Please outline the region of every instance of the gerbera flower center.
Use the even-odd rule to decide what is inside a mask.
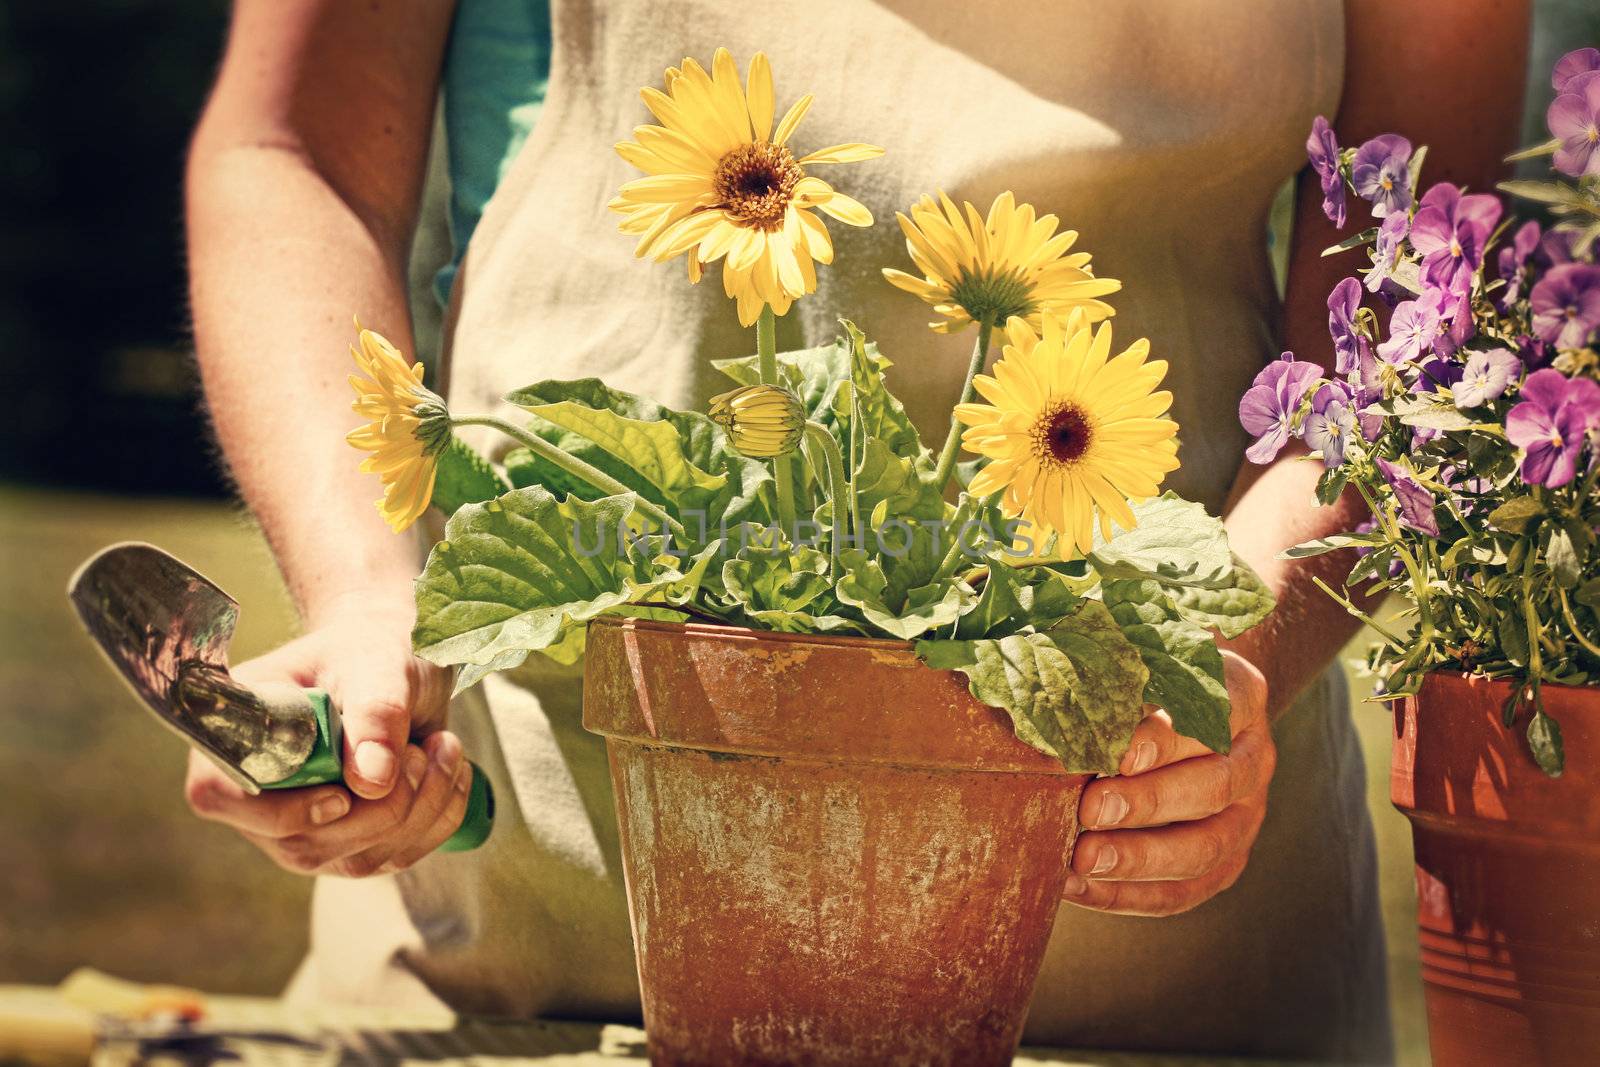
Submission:
[[[794,187],[805,175],[787,147],[766,142],[754,142],[741,146],[726,154],[717,165],[713,181],[722,208],[733,217],[762,230],[773,231],[782,227],[786,209],[793,198]]]
[[[1061,402],[1045,410],[1035,425],[1035,453],[1043,463],[1068,467],[1081,459],[1093,442],[1094,428],[1088,416],[1080,407],[1070,402]]]
[[[1019,269],[974,271],[964,267],[951,290],[952,301],[961,306],[974,321],[988,323],[992,326],[1001,326],[1012,316],[1028,316],[1036,310],[1031,287]]]

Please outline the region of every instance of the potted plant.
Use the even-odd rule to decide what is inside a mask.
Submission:
[[[1567,182],[1506,181],[1500,188],[1548,206],[1553,224],[1506,219],[1500,199],[1444,184],[1417,190],[1424,150],[1391,133],[1343,150],[1320,117],[1307,144],[1330,219],[1343,226],[1347,190],[1370,202],[1374,225],[1327,251],[1369,248],[1370,265],[1336,285],[1328,302],[1334,373],[1286,355],[1263,370],[1241,402],[1241,420],[1254,435],[1251,457],[1265,463],[1295,437],[1326,467],[1317,491],[1324,503],[1353,486],[1372,511],[1362,528],[1294,548],[1291,556],[1353,548],[1358,555],[1343,592],[1323,587],[1378,634],[1367,664],[1396,715],[1391,795],[1413,824],[1423,964],[1434,1061],[1439,1064],[1591,1063],[1600,1047],[1600,769],[1600,501],[1600,358],[1592,346],[1600,321],[1600,267],[1593,261],[1600,220],[1600,49],[1573,51],[1555,66],[1550,141],[1511,158],[1550,156]],[[1378,621],[1365,608],[1389,592],[1405,604],[1397,619]]]
[[[716,260],[742,323],[755,329],[755,356],[717,361],[731,386],[703,412],[671,410],[592,380],[540,382],[507,395],[522,419],[452,413],[382,337],[362,331],[356,408],[372,421],[350,436],[388,486],[379,507],[401,528],[434,503],[451,516],[417,584],[416,651],[469,685],[538,654],[585,665],[584,724],[608,738],[650,1049],[655,1063],[1008,1063],[1015,1050],[1070,860],[1079,794],[1093,773],[1114,773],[1148,702],[1163,706],[1179,730],[1225,752],[1230,708],[1214,631],[1235,637],[1272,609],[1270,593],[1229,551],[1220,521],[1158,487],[1178,453],[1161,363],[1141,340],[1114,355],[1107,297],[1120,285],[1097,276],[1054,219],[1002,193],[987,213],[928,197],[900,219],[917,274],[888,269],[888,280],[931,303],[944,330],[976,326],[974,354],[944,442],[929,449],[886,384],[890,362],[847,320],[833,344],[777,354],[774,318],[810,292],[834,250],[820,215],[868,226],[871,214],[811,171],[876,158],[879,149],[854,143],[797,155],[790,140],[811,98],[801,98],[775,126],[771,70],[758,53],[742,82],[731,55],[719,50],[709,71],[689,59],[643,96],[658,120],[617,150],[645,173],[611,203],[644,256],[687,259],[691,282]],[[493,425],[518,445],[495,467],[453,436],[459,425]],[[983,373],[997,329],[1005,351],[990,376]],[[957,465],[962,444],[979,458]]]

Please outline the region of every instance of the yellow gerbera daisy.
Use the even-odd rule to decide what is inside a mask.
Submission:
[[[641,90],[644,102],[661,124],[636,127],[635,140],[617,144],[617,153],[648,176],[624,184],[608,207],[624,216],[620,231],[640,237],[635,253],[662,261],[687,252],[690,281],[699,281],[704,265],[726,257],[723,268],[724,292],[736,301],[741,324],[753,325],[765,303],[781,316],[795,299],[816,289],[815,263],[830,263],[834,254],[830,236],[813,208],[851,226],[869,226],[873,218],[865,206],[804,171],[808,165],[857,162],[881,156],[882,148],[859,143],[836,145],[796,158],[787,144],[812,101],[810,94],[798,99],[773,130],[774,94],[771,68],[764,53],[756,53],[749,65],[747,85],[741,86],[736,64],[727,49],[717,49],[709,75],[693,58],[665,72],[665,92],[648,87]]]
[[[1094,323],[1113,315],[1113,308],[1097,298],[1119,291],[1121,282],[1093,276],[1089,252],[1067,254],[1078,236],[1076,231],[1055,232],[1059,220],[1052,214],[1036,217],[1032,204],[1017,205],[1010,190],[997,196],[985,219],[969,201],[961,209],[942,191],[937,202],[925,195],[909,215],[897,213],[910,255],[923,277],[886,267],[883,273],[892,284],[927,301],[945,319],[929,324],[936,332],[953,333],[976,321],[999,325],[1020,316],[1038,333],[1046,316],[1065,317],[1076,309]]]
[[[1041,338],[1019,316],[1008,320],[1003,358],[995,365],[993,376],[978,375],[975,387],[989,403],[960,404],[954,413],[964,426],[963,447],[990,460],[971,481],[970,493],[982,497],[1003,489],[1002,512],[1029,525],[1028,534],[1039,547],[1054,532],[1063,559],[1091,549],[1097,512],[1103,537],[1110,538],[1113,522],[1127,530],[1136,524],[1128,500],[1155,496],[1165,474],[1177,468],[1177,425],[1168,415],[1172,393],[1156,389],[1167,369],[1166,361],[1147,361],[1148,342],[1142,338],[1111,359],[1111,324],[1092,327],[1086,314],[1077,311],[1065,323],[1046,315]]]
[[[352,346],[351,353],[365,377],[353,374],[348,378],[357,396],[351,407],[370,422],[346,435],[348,444],[372,454],[361,463],[361,471],[378,473],[386,491],[375,505],[396,533],[408,528],[430,505],[437,469],[437,456],[450,442],[450,420],[443,399],[422,385],[424,366],[419,362],[408,366],[398,350],[385,337],[359,327],[359,348]]]

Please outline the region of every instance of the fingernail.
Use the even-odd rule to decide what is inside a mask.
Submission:
[[[461,761],[462,755],[462,749],[458,740],[450,735],[444,735],[439,739],[433,754],[434,759],[441,772],[448,778],[453,779],[454,774]]]
[[[349,800],[343,792],[331,792],[315,801],[310,810],[310,819],[313,825],[321,826],[343,817],[349,810]]]
[[[1128,774],[1138,774],[1148,770],[1153,766],[1157,755],[1157,749],[1153,741],[1139,741],[1134,747],[1132,758]]]
[[[1103,796],[1098,815],[1094,825],[1100,827],[1113,825],[1121,821],[1128,814],[1128,802],[1118,793],[1108,793]]]
[[[382,742],[368,740],[360,743],[354,751],[354,759],[357,771],[365,780],[378,785],[386,785],[393,779],[395,772],[395,758],[393,752]]]
[[[404,761],[404,771],[405,777],[411,789],[415,791],[420,785],[427,768],[427,757],[420,749],[413,747],[408,747]]]
[[[1073,897],[1080,896],[1087,890],[1087,882],[1075,873],[1069,873],[1063,887],[1063,895]]]
[[[1105,845],[1101,847],[1098,853],[1097,858],[1090,872],[1091,877],[1103,874],[1109,871],[1117,864],[1117,854],[1114,846]]]

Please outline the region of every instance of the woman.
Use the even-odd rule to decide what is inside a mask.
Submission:
[[[783,102],[815,91],[802,147],[865,139],[888,151],[839,180],[880,219],[869,231],[836,226],[837,262],[778,328],[784,348],[831,339],[834,313],[847,312],[897,360],[894,383],[929,436],[958,391],[968,340],[930,335],[925,307],[883,282],[878,268],[906,263],[890,214],[939,187],[982,204],[1006,188],[1077,229],[1100,274],[1123,279],[1115,328],[1165,357],[1185,442],[1173,488],[1225,514],[1236,547],[1277,590],[1281,610],[1229,653],[1236,745],[1225,758],[1178,739],[1159,715],[1145,721],[1119,776],[1092,784],[1067,896],[1028,1024],[1031,1042],[1376,1061],[1389,1057],[1383,953],[1361,763],[1338,674],[1326,670],[1351,625],[1310,583],[1340,560],[1278,561],[1281,547],[1358,522],[1355,506],[1310,508],[1313,468],[1286,459],[1264,472],[1243,471],[1234,405],[1256,370],[1283,346],[1325,359],[1324,294],[1350,265],[1317,257],[1332,240],[1313,180],[1300,188],[1287,301],[1280,310],[1266,261],[1265,215],[1274,190],[1300,166],[1312,116],[1330,114],[1345,144],[1394,127],[1431,146],[1430,176],[1486,187],[1515,133],[1527,22],[1525,4],[1424,0],[1397,26],[1390,5],[1271,0],[1184,0],[1124,5],[821,0],[782,14],[772,5],[553,0],[549,97],[526,145],[516,141],[541,87],[541,0],[461,0],[455,37],[446,3],[239,0],[226,61],[196,137],[188,177],[194,313],[205,384],[223,446],[303,609],[308,633],[249,669],[331,689],[346,711],[348,787],[246,798],[197,759],[188,788],[196,811],[236,826],[283,866],[321,875],[310,958],[294,993],[517,1015],[636,1017],[637,995],[603,745],[580,729],[576,674],[539,666],[491,679],[446,709],[447,678],[409,656],[410,580],[420,561],[418,542],[392,536],[369,505],[374,488],[337,442],[353,422],[342,378],[351,311],[408,348],[404,278],[439,78],[445,88],[459,237],[493,188],[452,287],[442,377],[454,407],[481,411],[530,380],[594,375],[677,407],[698,407],[719,384],[707,360],[752,349],[715,281],[691,289],[679,272],[635,261],[604,206],[630,172],[610,148],[647,118],[635,94],[687,55],[769,53]],[[429,855],[456,824],[462,745],[493,773],[504,813],[492,843],[468,856]]]

